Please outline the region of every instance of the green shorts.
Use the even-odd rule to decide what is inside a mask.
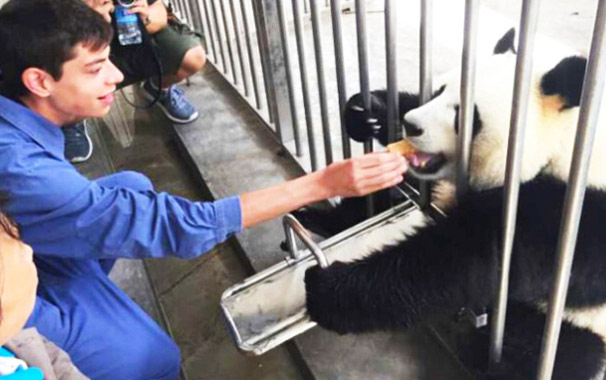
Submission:
[[[162,70],[162,75],[169,75],[176,74],[180,67],[186,53],[191,49],[197,46],[201,45],[202,36],[183,25],[170,23],[171,24],[156,34],[149,36]],[[119,85],[121,87],[136,83],[158,75],[158,66],[155,58],[149,47],[149,44],[121,46],[117,43],[112,43],[111,61],[121,70],[125,77],[124,81]]]

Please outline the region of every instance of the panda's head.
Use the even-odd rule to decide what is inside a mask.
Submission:
[[[561,155],[571,154],[586,63],[586,58],[570,56],[554,60],[543,53],[544,59],[535,59],[528,107],[522,170],[522,181],[529,180],[556,163]],[[494,55],[478,63],[476,71],[475,99],[472,141],[472,155],[470,163],[470,185],[475,188],[488,188],[502,185],[504,180],[514,83],[516,60],[514,45],[514,31],[510,30],[497,44]],[[421,152],[411,163],[413,175],[425,179],[454,179],[457,138],[459,130],[460,94],[460,69],[448,73],[438,80],[434,97],[427,104],[405,113],[403,123],[407,137]]]

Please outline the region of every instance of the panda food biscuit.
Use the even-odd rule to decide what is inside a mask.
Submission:
[[[393,153],[397,153],[407,158],[415,154],[417,150],[409,141],[404,139],[397,142],[393,143],[387,145],[387,150]]]

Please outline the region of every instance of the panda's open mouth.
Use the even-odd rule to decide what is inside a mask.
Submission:
[[[429,175],[437,173],[446,163],[446,158],[443,153],[433,154],[419,151],[407,157],[410,165],[411,170],[416,174]]]

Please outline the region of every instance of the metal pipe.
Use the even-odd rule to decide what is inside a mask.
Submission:
[[[286,74],[287,87],[289,100],[289,104],[291,112],[291,119],[295,143],[295,150],[298,157],[302,157],[302,151],[298,118],[297,109],[294,92],[294,85],[290,55],[290,44],[288,38],[288,32],[285,18],[285,14],[283,0],[276,0],[279,21],[280,33],[284,58],[284,62]]]
[[[362,97],[366,120],[371,119],[371,99],[369,79],[368,49],[367,32],[367,24],[366,15],[367,11],[366,4],[366,0],[356,0],[356,16],[357,38],[358,52],[359,70],[360,90]],[[372,195],[368,195],[366,200],[367,217],[374,215],[374,205]],[[372,138],[364,143],[364,153],[372,152],[373,148]]]
[[[492,325],[490,351],[489,356],[491,364],[499,363],[501,359],[506,315],[510,267],[517,213],[525,125],[526,121],[528,100],[530,91],[532,71],[532,61],[534,50],[534,44],[539,12],[539,0],[523,0],[520,28],[519,47],[517,55],[516,69],[510,125],[505,181],[503,223],[504,227],[501,248],[500,285],[496,299],[496,309],[492,316]]]
[[[318,86],[320,101],[321,116],[326,165],[330,165],[333,161],[332,146],[331,140],[327,101],[326,86],[324,74],[324,69],[323,46],[322,41],[323,35],[321,28],[318,0],[310,0],[312,28],[315,52]]]
[[[230,10],[232,17],[232,21],[235,35],[236,45],[238,53],[239,60],[243,85],[245,96],[249,96],[250,93],[249,88],[249,83],[246,71],[245,62],[242,46],[240,29],[237,16],[234,0],[229,0],[230,6]]]
[[[432,81],[432,53],[433,35],[432,31],[433,25],[433,0],[421,0],[420,46],[420,104],[425,104],[431,99],[433,86]],[[424,209],[430,206],[430,189],[428,181],[420,181],[420,188],[419,205]]]
[[[606,75],[606,0],[600,0],[597,11],[591,49],[584,84],[581,101],[577,133],[570,172],[570,179],[567,189],[561,225],[557,251],[556,276],[551,292],[546,325],[542,345],[541,356],[537,380],[550,380],[552,376],[561,324],[574,255],[586,186],[593,144],[597,126]]]
[[[347,159],[351,157],[351,144],[345,127],[344,114],[345,107],[347,100],[347,93],[344,63],[343,42],[342,31],[341,8],[341,0],[331,0],[331,10],[335,58],[336,67],[337,83],[339,102],[339,112],[340,116],[343,157]]]
[[[256,105],[257,109],[261,110],[263,107],[262,96],[261,98],[259,87],[257,66],[255,62],[254,55],[254,51],[252,47],[252,41],[251,34],[252,34],[248,20],[249,18],[248,13],[246,9],[246,5],[245,0],[239,0],[240,4],[246,43],[248,54],[250,70],[254,93]]]
[[[267,31],[267,18],[265,13],[263,1],[252,1],[253,10],[259,50],[260,55],[268,109],[269,121],[275,125],[275,131],[280,142],[283,142],[280,123],[275,85],[273,81],[273,76],[270,53],[269,38]]]
[[[311,104],[308,79],[307,58],[303,33],[302,17],[299,2],[299,0],[293,0],[292,4],[296,41],[297,45],[301,82],[306,123],[310,159],[312,171],[314,171],[318,169],[316,146],[313,121],[313,114]]]
[[[386,59],[387,81],[387,116],[388,142],[394,142],[397,138],[397,129],[400,125],[399,114],[398,75],[398,69],[397,65],[398,59],[397,39],[398,9],[398,0],[385,0],[385,18],[386,40]]]
[[[295,217],[290,214],[286,214],[283,219],[283,224],[286,234],[289,250],[293,259],[298,260],[302,255],[296,250],[296,244],[294,240],[294,235],[297,235],[300,239],[311,252],[319,263],[320,267],[325,268],[329,266],[329,262],[324,253],[317,243],[314,242],[309,233],[299,222]]]
[[[459,129],[457,145],[456,174],[456,186],[457,196],[460,198],[467,193],[468,187],[468,173],[471,154],[471,143],[473,131],[475,80],[477,39],[479,6],[479,0],[466,0],[465,15],[464,38],[462,61],[460,96]]]
[[[193,29],[195,29],[195,27],[193,15],[190,4],[189,5],[189,0],[185,0],[183,3],[184,7],[183,6],[183,11],[185,14],[186,19],[186,23]]]
[[[225,6],[224,4],[225,0],[219,0],[220,4],[220,7],[222,15],[222,19],[225,31],[226,38],[230,63],[232,69],[232,73],[234,84],[237,85],[239,84],[238,74],[235,63],[234,56],[234,52],[232,46],[232,41],[230,29],[228,23],[228,19],[226,13]]]
[[[215,37],[213,31],[213,25],[211,22],[210,14],[207,2],[207,0],[201,0],[204,8],[204,10],[209,40],[210,40],[210,46],[212,50],[212,53],[215,64],[219,65],[219,56],[216,49],[215,42]],[[208,48],[208,43],[207,46]]]
[[[216,8],[215,0],[210,0],[214,24],[216,29],[218,41],[219,51],[220,51],[221,61],[223,65],[223,71],[226,75],[229,71],[225,57],[223,45],[223,38],[218,20]]]

